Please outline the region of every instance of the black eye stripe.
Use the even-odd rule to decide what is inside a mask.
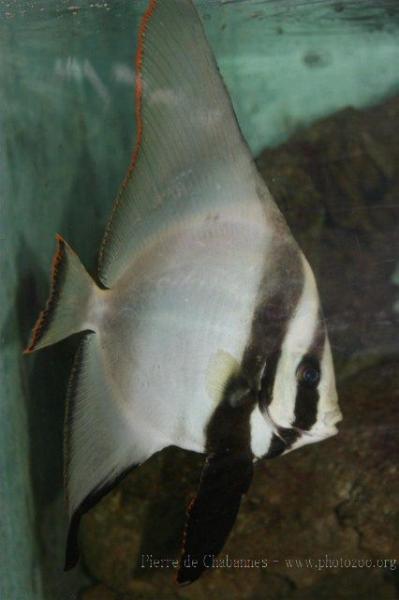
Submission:
[[[310,430],[316,422],[319,399],[318,385],[321,377],[321,369],[320,364],[326,341],[326,335],[323,321],[320,319],[319,324],[316,330],[313,341],[309,349],[308,354],[304,356],[300,364],[297,369],[297,391],[295,403],[295,407],[293,427],[306,431]],[[311,384],[303,379],[303,373],[307,368],[315,370],[318,374],[317,382]]]
[[[313,426],[317,418],[317,409],[319,398],[319,393],[317,389],[306,386],[298,386],[295,405],[295,417],[293,427],[294,427],[307,431]]]

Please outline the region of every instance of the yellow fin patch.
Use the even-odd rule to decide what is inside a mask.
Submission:
[[[206,382],[206,388],[209,395],[216,404],[221,400],[226,384],[232,375],[239,373],[239,363],[231,354],[226,351],[220,349],[211,357],[207,371]]]

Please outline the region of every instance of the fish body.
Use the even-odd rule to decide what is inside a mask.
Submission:
[[[178,582],[187,583],[197,579],[205,567],[184,566],[186,555],[201,557],[219,552],[234,522],[241,498],[251,482],[253,463],[262,458],[271,458],[334,434],[341,416],[338,406],[331,352],[313,273],[258,172],[235,119],[234,113],[194,6],[190,0],[151,0],[140,27],[136,69],[136,104],[138,140],[129,172],[118,196],[100,251],[97,283],[88,275],[75,253],[60,236],[53,264],[52,287],[48,304],[36,323],[28,353],[78,332],[86,331],[76,357],[68,391],[65,436],[65,483],[70,519],[66,566],[71,568],[78,559],[77,535],[80,517],[131,469],[169,445],[206,453],[204,469],[196,500],[190,505]]]

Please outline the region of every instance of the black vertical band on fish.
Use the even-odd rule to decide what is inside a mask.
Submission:
[[[278,364],[281,354],[281,349],[276,350],[266,357],[266,363],[262,377],[260,383],[260,404],[261,408],[267,407],[270,403],[272,399],[272,395],[275,378],[276,373]]]
[[[284,267],[284,274],[287,278],[287,284],[269,298],[266,294],[266,299],[260,303],[255,313],[252,328],[251,337],[244,356],[243,365],[244,370],[249,371],[255,364],[254,355],[261,356],[265,364],[259,384],[259,406],[261,411],[266,411],[273,398],[273,392],[276,374],[282,350],[282,346],[287,329],[296,309],[304,287],[304,274],[302,262],[296,246],[288,245],[280,249],[279,260]],[[275,458],[287,450],[293,442],[292,438],[286,440],[280,431],[279,434],[273,433],[270,445],[264,458]],[[263,285],[267,290],[267,275],[260,289],[260,297],[264,296]]]
[[[298,381],[297,388],[297,393],[295,403],[295,419],[292,426],[301,430],[308,431],[316,423],[319,398],[319,394],[318,387],[312,387]],[[307,354],[303,357],[302,362],[309,365],[320,372],[322,356],[326,339],[325,328],[322,316],[320,315],[313,341],[309,349]]]
[[[256,382],[259,372],[259,364],[266,363],[260,383],[260,406],[264,407],[270,404],[276,371],[281,354],[281,349],[289,323],[295,311],[304,286],[304,275],[301,257],[296,246],[290,243],[275,247],[275,258],[277,269],[277,277],[285,281],[279,285],[277,291],[271,294],[268,289],[270,284],[269,279],[270,275],[266,272],[258,293],[259,299],[252,322],[251,331],[243,359],[242,368],[249,381]],[[261,363],[256,358],[262,357]]]

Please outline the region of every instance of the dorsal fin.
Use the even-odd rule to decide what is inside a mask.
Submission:
[[[136,103],[137,141],[131,165],[116,201],[104,238],[99,257],[99,278],[109,288],[125,270],[132,257],[149,237],[157,236],[161,227],[163,231],[176,226],[189,216],[212,209],[242,205],[243,198],[253,197],[255,167],[248,149],[241,135],[232,106],[204,33],[200,18],[191,0],[151,0],[141,23],[136,62]]]

